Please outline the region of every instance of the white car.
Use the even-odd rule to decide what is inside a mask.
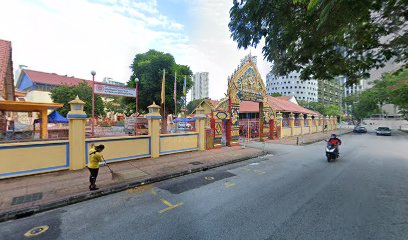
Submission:
[[[380,128],[376,129],[376,134],[378,135],[382,135],[391,136],[391,129],[387,127],[378,127]]]

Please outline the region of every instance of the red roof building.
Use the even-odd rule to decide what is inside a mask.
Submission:
[[[13,73],[12,50],[11,43],[10,41],[0,40],[0,99],[11,100],[15,100],[14,80]]]
[[[82,82],[86,82],[90,86],[92,85],[92,81],[88,80],[65,75],[61,75],[54,73],[49,73],[38,71],[26,69],[21,69],[17,82],[16,87],[19,91],[23,91],[27,93],[26,100],[30,102],[41,102],[52,103],[52,100],[50,96],[50,90],[59,86],[63,85],[74,86],[79,84]]]
[[[293,97],[289,96],[275,97],[268,96],[268,103],[276,112],[289,113],[300,114],[300,113],[308,115],[320,115],[320,113],[311,110],[303,107],[289,100]],[[243,101],[240,105],[240,118],[258,118],[259,110],[259,103],[255,102],[247,101]]]
[[[32,70],[26,69],[22,69],[22,71],[17,82],[17,88],[21,90],[33,90],[37,87],[45,86],[50,88],[59,86],[64,85],[74,86],[84,82],[88,83],[88,85],[92,86],[92,81],[78,78],[73,77],[75,76],[60,75],[53,73],[49,73]]]

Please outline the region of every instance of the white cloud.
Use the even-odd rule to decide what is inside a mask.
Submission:
[[[126,82],[129,78],[131,72],[129,68],[135,54],[144,52],[161,41],[165,44],[170,41],[185,43],[187,38],[181,33],[173,31],[184,28],[181,24],[170,20],[159,14],[155,17],[147,16],[158,12],[156,1],[150,1],[146,3],[129,1],[106,1],[102,4],[80,0],[40,0],[34,1],[29,4],[25,0],[5,1],[0,1],[0,38],[13,41],[13,58],[15,67],[21,64],[27,65],[31,69],[62,74],[74,75],[78,77],[90,79],[90,70],[96,70],[98,81],[105,77],[112,77],[116,80]],[[161,26],[167,29],[161,30],[153,29],[152,26]],[[124,14],[124,9],[128,9],[129,15]]]
[[[184,23],[173,20],[159,11],[158,4],[156,0],[38,0],[0,0],[0,38],[13,41],[13,57],[15,68],[22,63],[32,69],[71,75],[82,78],[91,79],[90,71],[94,69],[97,73],[97,81],[105,77],[111,77],[118,81],[127,82],[131,73],[129,67],[135,55],[146,51],[151,48],[170,53],[175,56],[177,63],[189,65],[194,72],[203,71],[208,71],[210,78],[210,97],[217,99],[223,97],[227,87],[227,78],[234,70],[244,56],[248,54],[250,50],[238,50],[237,45],[230,37],[228,26],[229,20],[229,11],[233,1],[205,0],[188,1],[184,0],[171,0],[177,2],[184,1],[185,8],[174,14],[184,14],[192,22]],[[258,56],[258,66],[263,80],[269,70],[269,64],[262,60],[261,46],[256,49],[252,49],[252,54]],[[192,27],[193,31],[189,32],[191,28],[186,28],[187,24]]]
[[[195,32],[191,34],[191,40],[193,43],[188,50],[188,54],[184,57],[184,61],[190,65],[195,72],[208,71],[210,80],[210,97],[214,99],[218,99],[223,97],[227,90],[227,79],[239,64],[241,59],[251,51],[251,54],[258,57],[258,68],[263,79],[265,81],[266,75],[270,69],[270,64],[263,60],[262,51],[263,43],[257,49],[252,48],[245,50],[241,49],[237,50],[237,44],[230,38],[230,34],[228,26],[229,20],[229,11],[232,6],[232,1],[203,0],[189,2],[191,14],[195,16]]]

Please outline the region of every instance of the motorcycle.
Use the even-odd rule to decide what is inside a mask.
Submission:
[[[337,150],[337,146],[336,145],[329,142],[328,141],[326,148],[326,153],[327,161],[330,162],[332,161],[330,160],[337,160],[335,159],[339,157],[338,151],[335,150]]]

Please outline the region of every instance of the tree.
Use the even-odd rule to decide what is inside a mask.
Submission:
[[[51,99],[54,101],[52,102],[61,103],[65,105],[57,111],[64,116],[70,111],[70,107],[69,102],[75,99],[77,95],[81,100],[85,102],[84,110],[89,117],[92,113],[92,87],[90,86],[84,81],[79,84],[80,85],[74,86],[62,85],[55,88],[51,90]],[[95,116],[105,116],[104,107],[104,103],[100,95],[95,95]]]
[[[136,86],[135,79],[139,78],[139,112],[147,111],[147,107],[154,102],[160,106],[161,100],[161,89],[163,74],[163,69],[165,69],[165,101],[166,113],[170,112],[174,112],[174,102],[173,97],[175,72],[177,72],[177,109],[181,109],[182,103],[183,91],[184,75],[187,79],[186,83],[187,91],[191,88],[192,84],[191,76],[192,72],[188,66],[184,65],[180,65],[176,63],[174,57],[168,53],[159,52],[155,50],[149,50],[148,52],[141,54],[136,54],[136,55],[130,67],[132,70],[132,74],[128,83],[127,82],[128,87],[134,88]],[[125,99],[128,111],[129,109],[135,110],[135,103],[134,99]],[[163,109],[161,109],[162,115],[163,113]]]
[[[399,107],[400,111],[404,118],[408,119],[408,67],[395,73],[390,73],[386,74],[379,80],[374,82],[374,85],[372,89],[369,89],[373,94],[377,102],[381,105],[386,103],[390,103],[395,105]]]
[[[282,94],[278,93],[274,93],[270,96],[274,97],[278,97],[283,95]]]
[[[303,107],[307,108],[320,113],[326,116],[340,116],[341,112],[340,106],[331,104],[324,104],[320,102],[313,102],[303,101],[299,101],[299,105]]]
[[[191,112],[205,99],[203,98],[204,99],[199,99],[193,100],[188,103],[186,107],[187,108],[187,112],[189,113],[193,113]]]
[[[372,114],[376,114],[381,113],[375,92],[371,90],[366,90],[357,95],[351,95],[345,98],[344,100],[345,104],[351,106],[351,113],[352,119],[357,121],[358,123],[362,121],[364,119],[371,116]]]
[[[125,113],[126,111],[126,105],[123,103],[125,102],[124,97],[115,96],[111,96],[105,100],[105,108],[107,112],[121,113]]]
[[[339,76],[346,76],[349,84],[355,83],[362,78],[368,77],[370,69],[383,67],[385,62],[392,60],[403,63],[406,67],[408,52],[407,16],[408,8],[408,1],[399,0],[277,0],[273,2],[257,0],[234,0],[230,13],[230,20],[229,27],[232,37],[237,43],[239,48],[256,47],[263,38],[266,43],[262,50],[265,58],[273,64],[273,71],[275,75],[286,75],[292,71],[299,71],[301,79],[305,80],[313,78],[320,80],[325,79],[329,80]]]

